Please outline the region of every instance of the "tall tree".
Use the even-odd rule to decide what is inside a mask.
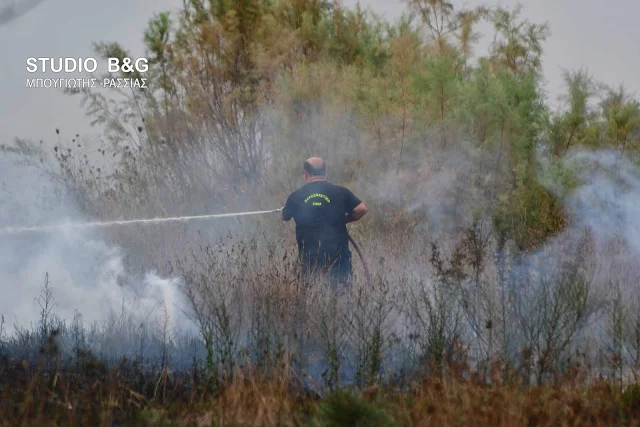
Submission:
[[[548,24],[535,24],[526,20],[518,21],[522,8],[520,4],[512,11],[499,7],[493,10],[489,15],[496,31],[495,37],[491,49],[491,57],[495,62],[503,65],[515,75],[521,75],[525,76],[531,72],[540,75],[541,71],[541,58],[543,51],[543,43],[550,34]]]

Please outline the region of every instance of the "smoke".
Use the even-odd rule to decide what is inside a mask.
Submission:
[[[575,164],[582,184],[568,200],[568,208],[575,216],[576,225],[580,227],[586,227],[593,230],[600,244],[615,240],[622,239],[629,245],[630,254],[635,260],[640,252],[640,168],[618,153],[609,150],[601,152],[581,152],[575,153],[568,157],[567,162]]]
[[[626,303],[635,304],[640,303],[637,293],[640,276],[636,265],[640,257],[640,167],[618,152],[610,150],[589,151],[581,150],[569,153],[561,162],[562,172],[558,174],[558,169],[546,164],[542,182],[551,191],[563,199],[564,205],[569,217],[569,227],[564,233],[548,243],[544,250],[549,253],[562,253],[563,248],[567,243],[588,235],[591,246],[585,261],[593,271],[593,284],[595,288],[612,298],[614,289],[624,295]]]
[[[588,232],[594,244],[593,258],[600,266],[609,265],[613,262],[636,263],[640,252],[640,168],[618,152],[607,150],[592,151],[580,150],[569,153],[556,164],[544,158],[540,182],[550,191],[560,198],[569,217],[569,227],[564,233],[548,243],[545,248],[552,248],[560,242],[565,242],[574,236]]]
[[[81,313],[85,322],[103,324],[124,305],[138,314],[141,319],[152,319],[161,314],[169,317],[173,328],[186,329],[191,327],[182,310],[182,301],[177,279],[160,277],[151,271],[139,278],[134,277],[126,272],[123,250],[106,244],[104,235],[98,230],[68,228],[50,232],[1,235],[0,244],[0,312],[8,322],[21,326],[28,325],[39,316],[40,307],[35,301],[44,286],[47,274],[53,293],[55,306],[53,312],[62,319],[71,319],[76,309]],[[34,166],[20,165],[8,156],[0,160],[0,180],[3,190],[0,194],[0,226],[36,225],[85,220],[71,202],[49,177]]]

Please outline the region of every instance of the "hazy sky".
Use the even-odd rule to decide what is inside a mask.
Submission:
[[[34,77],[26,71],[26,57],[91,57],[90,44],[95,41],[119,41],[132,50],[135,55],[142,55],[142,32],[154,12],[180,7],[182,0],[112,0],[107,3],[90,0],[44,0],[22,17],[0,26],[0,143],[7,142],[17,136],[40,140],[52,140],[55,136],[55,128],[59,127],[64,134],[86,133],[92,131],[77,99],[61,94],[59,89],[25,88],[26,77]],[[640,0],[524,0],[523,16],[536,23],[549,22],[552,34],[545,47],[544,67],[550,95],[555,96],[562,87],[562,68],[575,69],[585,66],[595,78],[608,84],[617,85],[621,83],[640,96]],[[396,18],[406,8],[403,2],[387,0],[362,0],[360,4],[390,18]],[[454,0],[454,4],[472,6],[479,4],[511,6],[517,4],[515,0],[497,2],[493,1],[469,0],[463,2]],[[28,0],[0,0],[0,5],[32,1]],[[357,0],[344,0],[345,5],[355,5]]]

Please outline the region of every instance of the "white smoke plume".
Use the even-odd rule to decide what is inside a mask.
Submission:
[[[189,328],[190,324],[183,313],[181,296],[176,279],[159,277],[150,271],[141,280],[130,277],[125,268],[123,255],[120,249],[107,245],[103,239],[102,230],[68,228],[39,233],[4,234],[0,239],[0,311],[8,324],[26,326],[38,318],[40,307],[35,301],[44,285],[46,273],[51,284],[55,306],[53,312],[63,319],[72,319],[75,309],[82,313],[84,324],[103,323],[124,305],[138,314],[141,319],[158,317],[162,308],[162,316],[168,315],[174,328]],[[36,168],[16,165],[8,156],[0,161],[0,180],[3,189],[0,195],[0,227],[20,225],[42,225],[84,220],[69,200],[56,191],[56,186]]]

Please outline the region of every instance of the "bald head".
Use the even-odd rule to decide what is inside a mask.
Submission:
[[[324,162],[321,158],[317,157],[311,157],[305,161],[304,166],[304,170],[306,175],[310,178],[320,178],[326,176],[326,167]]]
[[[312,157],[308,159],[307,160],[307,161],[312,168],[320,169],[321,168],[324,166],[324,161],[319,157]]]

